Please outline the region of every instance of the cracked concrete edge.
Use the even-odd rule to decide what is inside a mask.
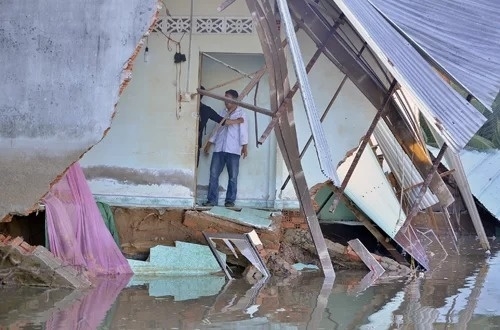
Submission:
[[[54,185],[61,179],[72,165],[77,162],[90,150],[96,145],[103,140],[111,128],[111,124],[117,112],[117,107],[119,98],[130,82],[132,78],[131,74],[133,69],[134,63],[144,43],[144,39],[151,33],[158,18],[159,13],[162,6],[162,0],[157,0],[156,10],[150,22],[149,27],[142,37],[139,41],[134,51],[125,63],[121,74],[122,80],[118,88],[119,90],[118,97],[114,105],[113,111],[111,115],[110,126],[106,129],[104,131],[101,138],[95,143],[89,147],[75,160],[68,165],[49,185],[48,190],[40,197],[38,201],[34,203],[32,207],[27,209],[23,214],[18,213],[20,212],[6,214],[0,221],[0,222],[11,222],[13,215],[26,215],[27,215],[36,211],[39,209],[39,201],[43,199]]]

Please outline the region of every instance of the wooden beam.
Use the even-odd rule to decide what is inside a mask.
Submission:
[[[426,177],[410,211],[407,216],[402,228],[401,229],[403,232],[406,231],[406,228],[417,213],[422,200],[437,169],[448,147],[444,143],[436,158],[431,169]]]
[[[231,102],[249,110],[250,110],[266,115],[270,116],[274,116],[274,113],[267,109],[243,102],[230,98],[206,91],[206,90],[197,89],[197,92],[202,95],[226,102]]]
[[[340,195],[340,199],[346,206],[355,216],[370,232],[377,240],[391,255],[395,260],[402,264],[407,264],[406,259],[397,251],[395,247],[386,241],[386,237],[376,228],[368,217],[361,211],[358,208],[345,194]],[[332,191],[332,195],[340,189],[331,183],[331,182],[327,184]]]

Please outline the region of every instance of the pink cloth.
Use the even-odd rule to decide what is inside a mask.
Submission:
[[[84,297],[76,300],[68,306],[62,306],[50,316],[46,323],[45,328],[49,330],[70,329],[98,329],[102,323],[106,315],[117,299],[121,291],[128,283],[131,275],[121,275],[114,278],[96,278],[96,287],[90,290]]]
[[[51,252],[67,263],[72,265],[83,271],[88,271],[90,275],[131,274],[131,268],[105,225],[81,168],[77,162],[70,167],[66,173],[51,189],[45,198],[47,229]]]

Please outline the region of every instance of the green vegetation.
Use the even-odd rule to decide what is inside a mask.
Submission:
[[[487,118],[486,122],[472,138],[467,145],[468,148],[479,150],[500,149],[500,92],[496,98],[492,106],[492,113],[488,110],[478,101],[474,99],[470,102],[477,109]],[[432,135],[423,116],[421,116],[422,127],[427,144],[437,147],[437,144]],[[460,87],[453,85],[454,88],[465,98],[468,93],[460,89]]]
[[[488,120],[481,128],[474,137],[469,143],[473,148],[484,149],[474,145],[477,141],[481,139],[485,142],[491,143],[491,148],[500,149],[500,92],[496,98],[492,106],[493,113],[485,109],[478,101],[472,103],[477,109],[483,113]]]

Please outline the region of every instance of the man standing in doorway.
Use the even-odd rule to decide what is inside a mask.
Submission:
[[[220,115],[225,118],[228,113],[229,119],[233,120],[239,118],[243,118],[243,123],[235,125],[228,125],[221,127],[209,140],[204,151],[208,153],[212,144],[215,144],[211,162],[209,183],[207,201],[201,205],[205,206],[214,206],[218,204],[218,199],[219,177],[224,167],[227,167],[228,175],[228,183],[225,201],[225,207],[234,207],[237,193],[237,181],[239,170],[239,165],[240,157],[246,158],[248,154],[248,128],[246,116],[243,109],[232,102],[228,101],[224,103],[226,108]],[[225,92],[225,97],[234,100],[238,99],[238,92],[232,89]]]
[[[209,119],[213,121],[222,125],[232,125],[239,124],[243,122],[243,118],[238,118],[234,120],[229,119],[223,120],[224,118],[219,115],[214,109],[207,105],[201,102],[203,95],[200,95],[199,117],[198,132],[198,140],[197,163],[197,168],[199,164],[200,148],[202,148],[202,138],[203,132],[206,128],[207,123]],[[200,86],[200,89],[205,90],[204,86]]]

